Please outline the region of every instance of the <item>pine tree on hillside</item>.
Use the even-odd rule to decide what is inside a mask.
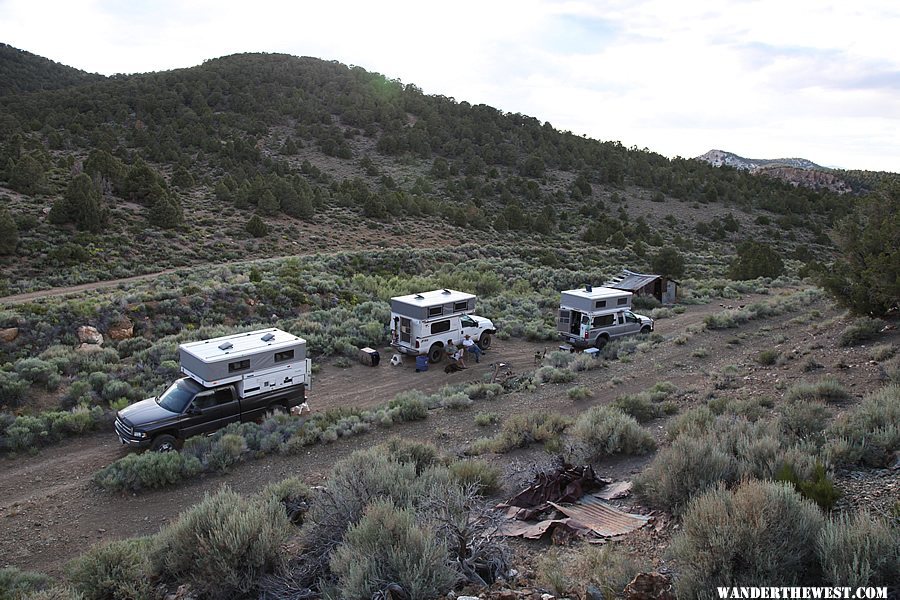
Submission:
[[[108,210],[104,205],[100,193],[91,177],[85,173],[81,173],[74,178],[67,188],[63,197],[54,203],[49,216],[50,221],[55,224],[74,223],[78,229],[98,233],[108,221]]]
[[[171,229],[183,224],[183,211],[181,206],[177,199],[165,194],[158,198],[150,209],[148,216],[150,223],[164,229]]]
[[[9,211],[4,208],[0,208],[0,255],[7,255],[15,253],[18,242],[18,228],[16,223]]]
[[[265,222],[258,215],[254,215],[248,222],[245,229],[253,236],[257,238],[265,237],[268,233],[268,228]]]
[[[8,167],[8,176],[10,187],[15,190],[24,194],[33,195],[40,191],[45,178],[45,173],[43,165],[35,158],[31,154],[26,154],[19,159],[12,167]]]

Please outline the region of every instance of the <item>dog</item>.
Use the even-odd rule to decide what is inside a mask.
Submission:
[[[444,369],[445,373],[449,374],[455,372],[462,371],[464,368],[459,365],[455,363],[449,363]]]
[[[534,364],[537,365],[542,362],[546,355],[547,351],[546,347],[543,351],[538,351],[534,353]]]

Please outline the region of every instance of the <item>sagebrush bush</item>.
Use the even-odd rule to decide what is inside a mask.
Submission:
[[[555,413],[529,413],[515,415],[504,422],[499,433],[488,444],[489,450],[498,453],[504,453],[517,448],[525,447],[532,443],[548,443],[558,441],[560,435],[568,426],[571,422],[565,417]]]
[[[657,417],[677,411],[675,404],[663,402],[678,390],[671,382],[659,382],[650,388],[639,393],[620,396],[613,402],[616,407],[643,423]]]
[[[498,492],[501,473],[499,469],[482,460],[472,459],[454,461],[449,466],[450,474],[461,486],[473,486],[479,494],[490,495]]]
[[[107,491],[127,491],[134,492],[168,486],[198,474],[202,468],[200,461],[195,457],[176,452],[159,453],[147,452],[142,454],[129,454],[94,474],[93,481]]]
[[[583,598],[589,598],[588,588],[593,587],[600,591],[604,598],[616,598],[637,573],[648,571],[650,567],[647,561],[629,553],[620,545],[606,544],[602,546],[585,544],[573,549],[569,548],[563,551],[554,548],[542,554],[537,562],[537,580],[560,596],[574,595]]]
[[[570,432],[572,442],[567,452],[567,460],[572,463],[590,462],[605,456],[616,454],[627,454],[640,455],[654,450],[656,446],[653,436],[632,417],[612,406],[592,407],[578,416]]]
[[[170,582],[189,582],[194,590],[207,597],[220,598],[246,594],[254,590],[263,574],[273,572],[283,559],[282,545],[290,531],[290,524],[282,504],[272,497],[249,500],[225,488],[212,495],[207,494],[201,502],[179,515],[178,519],[159,533],[150,558],[154,571]]]
[[[153,597],[152,573],[148,555],[152,547],[152,538],[145,537],[116,541],[91,548],[66,566],[67,578],[74,588],[83,595],[86,600],[128,600]]]
[[[419,392],[403,392],[395,396],[389,403],[387,407],[393,411],[396,411],[397,421],[404,422],[425,419],[428,413],[427,407]]]
[[[810,401],[819,400],[835,402],[849,398],[849,393],[841,383],[832,377],[827,377],[813,383],[807,382],[802,382],[794,385],[789,388],[785,395],[785,399],[789,402],[803,400]]]
[[[575,401],[581,400],[589,398],[593,396],[593,392],[589,388],[585,386],[576,386],[571,388],[566,392],[569,398]]]
[[[575,374],[571,371],[567,369],[562,369],[547,365],[539,368],[535,373],[534,378],[537,383],[565,383],[575,379]]]
[[[502,394],[504,390],[502,385],[494,383],[477,383],[468,386],[464,389],[464,393],[473,400],[493,399]]]
[[[46,585],[48,578],[44,575],[39,573],[27,571],[23,571],[15,567],[4,567],[0,569],[0,600],[17,600],[24,597],[31,592],[39,590]]]
[[[393,459],[402,464],[410,464],[414,465],[416,473],[420,474],[428,468],[441,464],[441,457],[439,451],[433,444],[426,442],[420,442],[397,437],[393,437],[380,447]]]
[[[776,350],[770,349],[765,350],[761,351],[757,354],[756,361],[761,365],[766,366],[770,366],[775,364],[780,356],[780,352]]]
[[[299,477],[291,477],[268,485],[258,493],[259,498],[264,499],[273,498],[282,504],[289,519],[296,526],[302,525],[304,517],[312,500],[312,491]]]
[[[492,412],[479,412],[475,417],[474,421],[476,425],[480,427],[484,427],[492,425],[499,423],[500,419],[499,414]]]
[[[896,450],[900,449],[900,384],[891,384],[866,396],[861,404],[842,415],[831,424],[826,431],[828,442],[826,453],[832,462],[840,464],[850,464],[861,463],[869,466],[880,467],[887,464]]]
[[[781,413],[779,420],[779,427],[784,433],[792,435],[800,440],[820,437],[831,417],[831,413],[824,403],[816,401],[799,400],[793,402],[785,403],[780,407]]]
[[[838,345],[844,347],[853,346],[872,339],[876,338],[881,331],[885,327],[885,322],[879,319],[865,317],[857,319],[843,330],[839,336],[838,341]]]
[[[723,486],[707,491],[690,503],[682,518],[682,530],[673,539],[669,550],[680,566],[680,577],[675,581],[678,597],[709,599],[718,597],[715,586],[793,585],[804,582],[803,578],[816,565],[815,544],[823,525],[823,516],[814,504],[804,499],[786,484],[748,480],[731,492]]]
[[[428,600],[443,595],[457,580],[458,574],[449,564],[447,549],[442,545],[433,531],[418,523],[412,510],[397,507],[388,499],[376,501],[368,506],[362,518],[348,530],[344,542],[334,553],[330,561],[330,568],[337,580],[338,598],[365,600],[387,593],[389,583],[400,587],[403,595],[411,600]]]
[[[851,514],[843,513],[835,515],[826,522],[816,541],[816,551],[824,583],[828,585],[858,587],[890,585],[900,581],[900,532],[897,527],[864,511]]]

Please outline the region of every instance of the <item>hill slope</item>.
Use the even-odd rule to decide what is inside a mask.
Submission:
[[[101,75],[88,73],[12,47],[6,44],[0,43],[0,95],[11,95],[43,90],[50,90],[63,88],[79,84],[100,81],[106,79]]]

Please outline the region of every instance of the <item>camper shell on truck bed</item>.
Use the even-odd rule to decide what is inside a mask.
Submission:
[[[561,296],[560,306],[566,308],[585,313],[592,313],[631,308],[632,293],[612,288],[584,286],[586,288],[562,291]]]
[[[306,340],[275,328],[270,328],[179,345],[179,355],[182,372],[208,388],[234,383],[239,396],[243,398],[302,383],[308,386],[311,372],[311,361],[306,356]]]
[[[457,291],[444,289],[391,298],[391,309],[392,313],[400,314],[411,319],[422,320],[447,316],[457,313],[467,313],[475,309],[475,295]]]

